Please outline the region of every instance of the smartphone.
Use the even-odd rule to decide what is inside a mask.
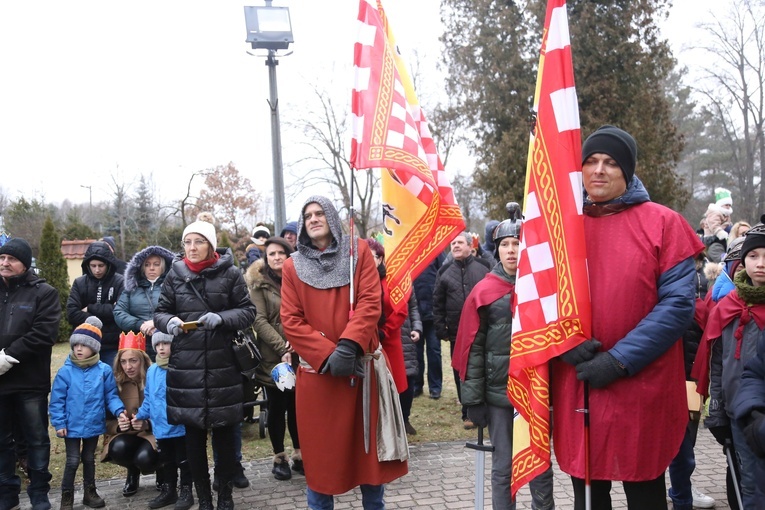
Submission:
[[[191,321],[189,322],[183,322],[181,325],[181,329],[185,332],[186,332],[198,329],[199,325],[199,321]]]

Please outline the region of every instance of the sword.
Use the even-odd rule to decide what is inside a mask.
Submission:
[[[742,501],[738,480],[736,474],[736,470],[733,457],[731,452],[732,442],[728,439],[726,439],[724,447],[725,452],[728,465],[733,483],[738,504],[740,509],[744,508]]]
[[[370,361],[366,361],[364,367],[365,375],[363,379],[362,393],[363,411],[363,428],[365,453],[369,454],[370,432],[370,400],[371,386],[369,365]]]
[[[478,438],[476,443],[467,442],[465,447],[476,450],[475,463],[475,479],[476,483],[475,498],[475,510],[481,510],[484,508],[484,495],[485,461],[485,452],[494,452],[494,446],[484,444],[483,439],[483,427],[478,427]]]

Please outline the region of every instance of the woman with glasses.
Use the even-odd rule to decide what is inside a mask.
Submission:
[[[220,481],[217,506],[218,510],[234,509],[232,493],[236,464],[234,437],[243,415],[242,403],[243,399],[242,376],[236,367],[231,344],[236,331],[248,327],[253,323],[256,313],[241,273],[234,265],[232,251],[227,248],[217,249],[216,232],[212,223],[197,221],[187,226],[183,233],[183,255],[176,258],[164,282],[154,320],[156,328],[175,336],[167,377],[167,411],[169,423],[186,425],[187,456],[197,494],[200,510],[212,510],[212,493],[208,470],[207,447],[207,432],[213,430],[212,441],[219,458],[216,473]]]

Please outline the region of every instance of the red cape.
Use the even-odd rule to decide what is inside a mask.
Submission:
[[[703,336],[698,349],[691,374],[693,378],[697,380],[697,392],[706,398],[709,393],[709,369],[711,354],[711,346],[714,341],[722,336],[723,329],[736,319],[741,318],[740,322],[734,334],[738,344],[737,350],[739,350],[741,341],[743,337],[743,327],[753,318],[760,329],[765,329],[765,305],[747,305],[735,289],[716,304],[709,314]]]
[[[464,303],[460,318],[452,362],[452,367],[459,372],[460,380],[465,381],[469,352],[480,326],[480,318],[478,312],[478,308],[492,303],[501,297],[513,292],[515,285],[508,282],[493,273],[488,273],[473,289]],[[512,313],[513,299],[511,299],[510,307]]]

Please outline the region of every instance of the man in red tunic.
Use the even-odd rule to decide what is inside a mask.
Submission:
[[[299,226],[297,250],[283,265],[281,316],[285,335],[300,357],[296,390],[296,412],[307,485],[308,507],[312,509],[333,509],[333,496],[360,486],[364,509],[383,508],[384,484],[408,473],[406,455],[400,460],[380,460],[382,447],[378,443],[378,385],[370,362],[363,362],[380,347],[377,327],[381,304],[380,281],[373,256],[367,245],[344,234],[338,213],[329,200],[320,196],[312,196],[303,205]],[[355,304],[351,311],[349,285],[353,277]],[[351,252],[355,262],[353,272],[349,264]]]
[[[610,509],[611,480],[623,481],[629,509],[667,509],[664,472],[678,450],[683,439],[688,417],[681,336],[694,318],[694,256],[704,249],[688,222],[675,212],[653,202],[635,173],[637,146],[631,134],[613,126],[603,126],[589,136],[582,147],[583,181],[585,190],[584,221],[592,304],[593,338],[564,354],[553,364],[554,445],[556,457],[563,471],[571,475],[575,494],[575,509],[584,510],[585,445],[582,409],[584,384],[589,384],[590,464],[593,510]]]

